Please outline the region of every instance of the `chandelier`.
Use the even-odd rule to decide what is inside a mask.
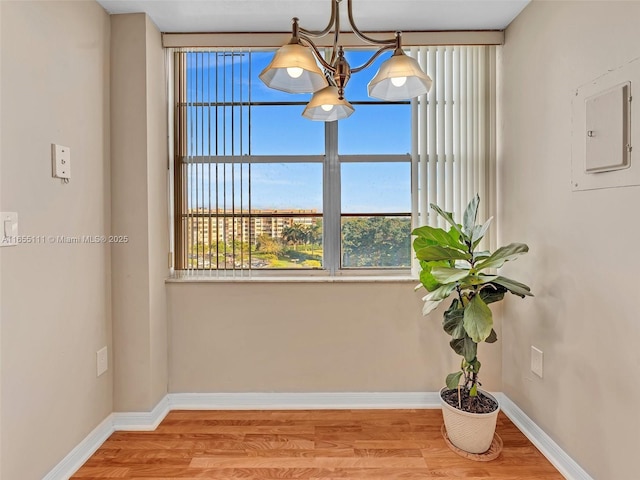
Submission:
[[[388,101],[394,101],[411,99],[428,92],[432,83],[431,78],[423,72],[416,60],[403,53],[401,42],[401,32],[396,32],[394,38],[382,40],[374,39],[362,33],[354,23],[352,9],[352,0],[347,0],[348,21],[353,33],[363,42],[379,47],[367,61],[358,67],[352,68],[345,58],[343,46],[339,44],[340,30],[340,4],[342,0],[331,0],[331,16],[327,27],[321,31],[306,30],[298,25],[299,18],[292,18],[292,36],[289,43],[279,48],[270,63],[258,76],[268,87],[290,93],[314,93],[302,115],[306,118],[317,121],[334,121],[346,118],[354,112],[354,108],[344,97],[344,89],[352,74],[358,73],[371,65],[379,55],[388,50],[393,50],[392,56],[384,62],[368,85],[368,96]],[[311,38],[321,38],[334,32],[333,46],[327,61]]]

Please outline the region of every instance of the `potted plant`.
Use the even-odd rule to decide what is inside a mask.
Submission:
[[[455,222],[453,215],[432,204],[430,205],[450,226],[449,230],[427,226],[416,228],[412,233],[415,237],[413,246],[421,267],[419,288],[423,287],[429,292],[424,298],[423,316],[429,314],[442,302],[452,296],[452,301],[444,313],[443,328],[451,337],[450,346],[462,358],[460,370],[446,376],[446,386],[440,393],[447,436],[453,445],[466,452],[479,454],[487,451],[493,440],[499,405],[494,397],[480,389],[479,373],[481,364],[477,357],[477,345],[482,342],[493,343],[497,341],[491,310],[488,305],[503,300],[507,291],[522,298],[532,295],[529,287],[516,281],[493,273],[498,268],[528,251],[528,245],[520,243],[512,243],[493,252],[480,250],[479,246],[490,225],[492,218],[482,225],[476,225],[479,201],[477,194],[469,203],[463,215],[462,225]]]

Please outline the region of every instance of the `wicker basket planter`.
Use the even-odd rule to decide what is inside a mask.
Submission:
[[[441,403],[445,427],[448,437],[452,444],[460,449],[470,453],[480,454],[486,452],[491,446],[494,436],[498,414],[500,409],[499,405],[495,411],[490,413],[480,414],[465,412],[453,407],[443,400],[441,395]],[[484,391],[480,392],[498,403],[496,399],[490,394]],[[445,386],[440,393],[448,389]]]

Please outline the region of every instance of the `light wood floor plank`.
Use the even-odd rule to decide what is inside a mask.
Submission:
[[[194,458],[189,466],[195,468],[241,468],[249,466],[253,468],[422,468],[426,465],[422,456],[418,458],[414,457],[351,457],[347,458],[341,457],[278,457],[274,458],[260,457],[255,457],[251,459],[243,458],[217,457],[206,457]]]

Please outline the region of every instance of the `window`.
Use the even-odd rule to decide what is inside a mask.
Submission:
[[[492,209],[491,195],[495,166],[495,47],[413,47],[411,52],[435,82],[428,95],[409,102],[378,102],[366,96],[366,85],[386,56],[379,57],[371,67],[352,76],[344,95],[357,109],[351,117],[334,123],[311,122],[300,115],[311,95],[292,95],[267,88],[257,77],[271,59],[273,52],[262,49],[203,49],[174,52],[173,238],[174,270],[188,274],[248,275],[252,272],[302,272],[309,275],[408,274],[414,265],[409,237],[412,226],[427,224],[446,227],[429,214],[429,203],[437,203],[455,214],[460,223],[461,208],[477,191],[484,200],[480,217],[487,219]],[[347,51],[348,62],[358,66],[369,56],[365,50]]]
[[[355,161],[341,163],[342,208],[341,212],[342,268],[409,268],[411,264],[411,248],[410,243],[411,221],[410,194],[410,163],[406,161],[390,162],[372,162]]]
[[[272,51],[187,51],[176,54],[176,101],[175,210],[176,269],[190,271],[318,270],[334,274],[347,270],[398,269],[408,273],[410,265],[411,197],[410,102],[378,102],[367,98],[352,100],[360,114],[339,122],[311,122],[300,115],[311,95],[292,95],[268,89],[257,77],[271,59]],[[366,85],[377,69],[373,66],[368,77],[365,72],[353,77],[346,95],[366,93]],[[366,52],[349,52],[351,63],[362,63]]]

